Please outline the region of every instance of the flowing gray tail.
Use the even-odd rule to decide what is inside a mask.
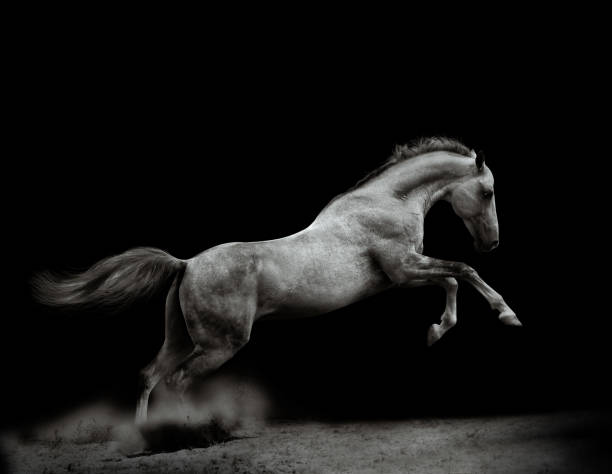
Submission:
[[[186,262],[178,259],[159,249],[143,247],[131,249],[119,255],[103,259],[84,272],[70,275],[60,275],[49,272],[43,272],[34,276],[31,281],[33,297],[43,304],[50,306],[78,310],[98,309],[108,312],[118,311],[127,307],[137,300],[150,297],[169,283],[176,274],[185,270]]]

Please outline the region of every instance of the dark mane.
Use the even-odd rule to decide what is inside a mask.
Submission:
[[[354,190],[378,176],[394,165],[414,157],[427,153],[439,151],[444,151],[459,154],[468,157],[472,157],[472,150],[457,140],[450,137],[425,137],[417,139],[405,145],[398,145],[391,156],[382,165],[370,172],[346,192]]]

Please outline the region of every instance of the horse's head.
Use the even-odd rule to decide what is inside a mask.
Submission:
[[[476,250],[488,252],[497,247],[499,243],[499,231],[493,185],[494,181],[492,173],[484,163],[484,158],[481,153],[475,156],[475,171],[466,179],[453,188],[450,198],[451,204],[456,214],[461,217],[473,238]]]

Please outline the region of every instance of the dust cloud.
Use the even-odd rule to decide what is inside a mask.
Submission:
[[[112,452],[127,456],[136,456],[149,453],[174,451],[187,448],[206,447],[228,440],[252,435],[265,424],[271,405],[264,391],[257,385],[232,376],[222,376],[202,383],[188,399],[181,400],[174,394],[165,390],[162,383],[154,393],[149,408],[149,418],[146,424],[137,427],[133,420],[134,413],[120,410],[109,403],[99,402],[86,406],[54,420],[4,435],[19,443],[42,443],[53,448],[60,448],[64,444],[82,445],[92,443],[106,443]]]

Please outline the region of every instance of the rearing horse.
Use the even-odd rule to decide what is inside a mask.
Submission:
[[[146,422],[149,394],[162,378],[181,395],[196,378],[208,375],[228,360],[249,341],[252,326],[259,318],[306,316],[326,313],[392,287],[438,285],[446,289],[446,307],[440,322],[429,327],[427,342],[431,345],[456,324],[457,278],[473,285],[499,314],[503,324],[522,325],[500,295],[482,280],[473,268],[463,263],[442,260],[422,255],[425,214],[439,200],[449,201],[472,235],[477,250],[489,251],[498,246],[499,238],[492,174],[481,157],[458,141],[445,138],[426,138],[398,148],[388,160],[349,190],[333,199],[307,228],[290,236],[270,241],[224,244],[211,248],[188,260],[179,260],[158,249],[137,248],[101,261],[83,273],[61,278],[49,273],[37,275],[33,281],[34,294],[44,304],[80,310],[90,308],[117,310],[170,285],[166,301],[164,343],[156,357],[141,373],[142,390],[136,408],[136,423]]]

